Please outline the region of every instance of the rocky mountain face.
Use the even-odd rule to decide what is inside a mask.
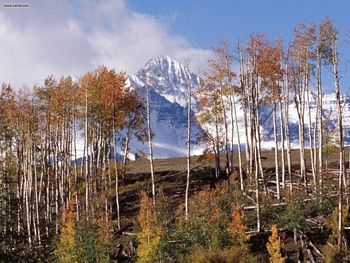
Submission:
[[[141,95],[145,96],[146,86],[150,89],[151,127],[155,135],[153,142],[154,154],[155,158],[177,157],[186,155],[187,129],[187,110],[188,90],[189,84],[195,89],[199,84],[199,80],[197,76],[189,71],[189,69],[170,57],[165,56],[154,58],[147,62],[145,66],[134,75],[129,76],[130,85],[134,88],[138,90]],[[134,152],[141,152],[148,153],[148,143],[143,144],[133,139],[130,143],[130,149]],[[191,138],[192,142],[196,139],[197,135],[203,132],[202,128],[194,121],[194,111],[192,111]],[[201,152],[201,148],[197,146],[193,145],[192,150],[192,154],[197,154]],[[196,103],[194,98],[193,105]]]
[[[153,143],[154,147],[154,154],[156,158],[161,158],[181,156],[186,156],[187,124],[187,110],[188,86],[191,85],[195,91],[199,84],[199,78],[194,74],[185,66],[179,62],[167,56],[156,57],[148,61],[144,67],[138,71],[135,75],[129,76],[130,85],[139,91],[142,96],[145,96],[145,90],[147,86],[150,90],[151,108],[151,127],[155,135]],[[272,110],[269,105],[262,105],[260,109],[261,133],[263,142],[262,143],[263,148],[269,148],[274,147],[273,137]],[[328,120],[327,125],[327,132],[335,130],[337,126],[337,116],[335,94],[324,94],[322,115],[324,120]],[[291,136],[292,147],[298,147],[298,116],[294,101],[292,99],[289,104],[289,124]],[[350,98],[343,98],[344,107],[343,114],[344,120],[344,126],[345,142],[350,144]],[[213,131],[213,127],[201,127],[193,120],[196,104],[196,99],[194,98],[192,104],[192,141],[207,128],[209,131]],[[244,116],[243,111],[238,98],[236,98],[238,106],[237,113],[240,130],[241,139],[241,143],[245,144]],[[130,147],[133,153],[140,152],[148,153],[148,144],[131,140]],[[314,129],[316,118],[316,95],[311,93],[310,98],[311,112],[310,110],[311,122],[311,129]],[[305,110],[305,140],[308,145],[309,114],[307,110]],[[192,154],[199,154],[204,148],[204,146],[193,146]]]

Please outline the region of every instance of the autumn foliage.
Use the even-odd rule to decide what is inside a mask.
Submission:
[[[78,262],[79,258],[79,248],[77,242],[77,230],[76,213],[74,210],[74,205],[70,204],[68,209],[62,213],[61,218],[61,232],[59,242],[55,251],[57,257],[59,262],[66,263],[71,263]]]
[[[273,263],[284,263],[286,259],[282,256],[281,251],[282,244],[281,243],[281,239],[278,233],[278,231],[276,225],[272,225],[271,229],[271,233],[272,232],[267,245],[267,249],[269,253],[270,257],[270,262]]]
[[[138,221],[140,225],[140,230],[137,236],[139,244],[137,251],[137,262],[143,263],[147,263],[156,262],[158,258],[158,248],[161,236],[163,232],[162,228],[157,225],[156,216],[156,211],[151,198],[147,196],[146,192],[141,192],[140,207],[140,211],[138,217]]]

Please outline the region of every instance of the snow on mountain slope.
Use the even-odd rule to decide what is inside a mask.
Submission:
[[[177,61],[166,56],[164,57],[157,57],[148,61],[144,67],[134,75],[129,77],[130,85],[137,90],[138,90],[141,96],[145,97],[145,88],[150,87],[151,128],[155,135],[153,141],[154,158],[162,158],[184,156],[186,155],[187,129],[187,101],[188,85],[192,85],[194,89],[198,86],[199,81],[197,76],[192,73],[184,66]],[[148,154],[148,142],[143,144],[133,139],[130,143],[130,149],[134,152],[143,152]],[[194,121],[194,114],[192,111],[191,136],[191,140],[195,141],[197,135],[203,132],[202,128]],[[203,150],[193,144],[191,154],[198,154]]]
[[[160,158],[182,156],[186,156],[187,122],[187,99],[188,85],[192,85],[194,90],[199,86],[199,78],[183,65],[179,62],[167,56],[156,57],[148,61],[144,67],[138,71],[135,75],[129,76],[130,86],[139,91],[143,97],[145,93],[145,87],[150,87],[151,109],[151,127],[155,135],[153,144],[155,157]],[[260,114],[262,144],[262,148],[269,149],[274,146],[273,138],[272,109],[269,105],[261,105],[259,110]],[[323,101],[323,110],[322,115],[324,120],[329,120],[328,125],[328,131],[335,129],[337,126],[337,111],[335,94],[324,94]],[[296,107],[292,97],[289,106],[289,123],[292,147],[298,148],[298,116]],[[344,110],[343,109],[345,142],[350,145],[350,98],[343,98]],[[242,147],[244,149],[245,140],[244,115],[243,109],[238,98],[236,98],[237,106],[238,125]],[[196,105],[196,100],[194,97],[192,107],[192,141],[204,130],[207,130],[214,135],[214,127],[201,127],[194,122],[194,113]],[[311,118],[311,129],[314,129],[316,118],[316,95],[310,92]],[[141,152],[148,153],[148,143],[142,143],[132,140],[130,146],[133,152]],[[304,120],[305,122],[305,143],[308,144],[308,136],[309,122],[308,111],[306,107]],[[192,154],[198,154],[203,150],[204,146],[193,146]],[[234,130],[234,147],[237,148],[237,134]],[[229,133],[229,138],[231,138],[230,130],[231,124],[228,117]],[[221,136],[224,136],[224,131],[222,127],[220,131]],[[229,112],[229,103],[227,103],[227,112]]]
[[[183,65],[178,61],[166,56],[158,56],[148,61],[145,66],[134,75],[130,77],[131,81],[138,86],[145,86],[146,84],[154,88],[155,92],[156,92],[172,103],[177,103],[183,107],[186,107],[188,98],[187,94],[189,84],[197,88],[199,84],[199,78],[195,74],[191,73],[189,69]]]
[[[327,122],[327,126],[326,133],[334,130],[338,127],[337,120],[337,107],[335,93],[329,94],[323,94],[323,104],[322,117],[325,122]],[[309,145],[309,128],[314,134],[315,124],[317,118],[316,114],[317,106],[317,96],[311,92],[310,95],[310,118],[309,113],[307,105],[306,105],[304,118],[305,136],[305,141],[306,145]],[[291,140],[296,147],[298,147],[298,115],[295,103],[291,100],[289,104],[289,124],[290,130]],[[344,105],[343,115],[344,140],[346,144],[350,144],[350,98],[343,96],[341,104]],[[263,140],[268,141],[272,141],[273,139],[272,114],[272,109],[266,106],[265,112],[265,116],[268,112],[269,115],[262,124],[262,128],[264,129]]]

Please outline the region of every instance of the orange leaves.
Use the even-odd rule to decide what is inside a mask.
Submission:
[[[249,237],[245,232],[246,232],[247,226],[246,216],[244,211],[242,207],[237,204],[233,204],[232,206],[231,215],[231,222],[230,222],[228,227],[228,231],[231,235],[233,244],[241,246],[246,246],[246,242],[248,241]]]
[[[125,123],[125,119],[127,111],[125,106],[128,102],[127,97],[129,93],[126,83],[127,78],[124,72],[117,73],[114,69],[110,70],[103,66],[101,66],[94,71],[88,72],[81,77],[80,83],[82,96],[87,100],[88,108],[88,118],[94,123],[101,126],[105,131],[111,133],[113,128],[121,128]]]
[[[240,205],[236,204],[232,206],[232,209],[231,214],[232,220],[229,225],[229,232],[232,233],[245,235],[246,227],[247,229],[246,217],[244,211]]]
[[[266,100],[267,102],[280,100],[281,86],[281,82],[283,78],[282,60],[283,50],[281,42],[269,42],[262,39],[258,38],[258,44],[260,44],[256,46],[256,71],[261,81],[261,86],[266,93],[267,91]]]

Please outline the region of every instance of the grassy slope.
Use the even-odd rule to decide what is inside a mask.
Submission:
[[[151,187],[150,183],[149,160],[142,159],[134,162],[130,162],[127,167],[127,174],[121,182],[120,191],[122,223],[123,227],[122,231],[135,231],[136,216],[138,212],[138,203],[139,193],[142,189],[150,192]],[[184,197],[186,178],[186,157],[155,160],[156,186],[159,190],[161,188],[166,196],[171,196],[171,201],[175,208],[180,204],[184,202]],[[213,185],[219,180],[215,178],[214,167],[214,162],[203,161],[199,156],[193,156],[191,163],[191,180],[190,184],[191,194],[207,185]],[[262,151],[263,165],[265,170],[273,173],[274,163],[274,151]],[[293,254],[296,250],[290,233],[285,238],[286,253],[292,258],[297,257]],[[338,162],[338,152],[333,152],[328,158],[328,168],[337,168]],[[300,162],[299,158],[299,150],[292,150],[292,158],[293,168],[298,168]],[[309,149],[306,148],[307,168],[310,167]],[[253,239],[253,244],[256,248],[264,249],[264,247]],[[236,167],[238,164],[238,154],[235,152],[234,162]],[[324,237],[316,235],[320,242],[324,243]],[[224,168],[225,156],[221,157],[222,168]],[[346,160],[349,159],[348,153],[350,149],[346,149]],[[224,176],[220,180],[224,180],[228,178]],[[245,160],[245,155],[243,154],[242,159]],[[259,253],[259,249],[255,252]],[[348,166],[348,162],[345,164]]]

